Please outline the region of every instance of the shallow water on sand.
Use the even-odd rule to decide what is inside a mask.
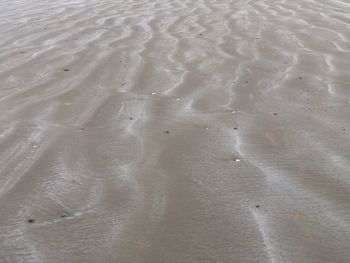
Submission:
[[[0,0],[0,262],[121,262],[126,263],[149,262],[191,263],[196,262],[311,262],[350,262],[350,37],[350,3],[340,0],[275,0],[198,0],[96,1]]]

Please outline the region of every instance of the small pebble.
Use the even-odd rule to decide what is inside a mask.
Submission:
[[[65,218],[70,217],[73,215],[72,213],[68,211],[64,211],[61,216],[61,218]]]
[[[165,133],[169,134],[171,132],[169,131],[165,131]]]
[[[38,148],[38,145],[33,145],[33,148]]]
[[[65,69],[62,71],[68,72],[69,70],[70,69]]]
[[[235,127],[232,129],[236,130],[239,128]]]
[[[303,77],[299,77],[299,79],[303,79]]]
[[[261,205],[256,205],[256,208],[259,208],[260,206]]]
[[[133,118],[131,117],[128,119],[133,120]]]
[[[150,93],[153,95],[156,95],[156,93],[154,92]]]
[[[277,113],[273,113],[274,117],[275,116],[279,115]]]
[[[241,160],[238,154],[235,153],[234,155],[234,159],[232,159],[236,162],[240,162]]]
[[[175,100],[179,101],[182,99],[178,98]]]
[[[85,128],[80,128],[80,130],[85,130]]]
[[[35,221],[35,219],[28,219],[27,222],[30,223],[34,223]]]

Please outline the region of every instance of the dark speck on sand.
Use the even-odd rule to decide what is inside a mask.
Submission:
[[[28,219],[27,222],[30,223],[34,223],[35,221],[35,219]]]
[[[61,215],[61,218],[65,218],[73,216],[73,214],[72,213],[68,211],[64,211]]]

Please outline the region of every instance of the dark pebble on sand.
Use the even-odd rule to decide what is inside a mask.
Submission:
[[[300,80],[304,78],[303,77],[299,77]]]
[[[68,69],[63,69],[63,71],[68,72],[70,70]]]
[[[256,208],[259,208],[260,206],[261,205],[256,205]]]
[[[131,117],[128,119],[133,120],[133,118]]]
[[[277,113],[273,113],[274,117],[275,116],[279,115]]]
[[[85,130],[85,128],[80,128],[80,130]]]
[[[169,134],[171,132],[169,131],[165,131],[165,133]]]
[[[28,219],[27,222],[30,223],[34,223],[35,221],[35,219]]]
[[[61,215],[61,218],[65,218],[73,216],[73,214],[72,213],[68,211],[64,211]]]
[[[232,129],[236,130],[239,128],[236,127]]]

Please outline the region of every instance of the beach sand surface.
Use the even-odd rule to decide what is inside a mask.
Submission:
[[[82,263],[252,263],[348,263],[350,258],[350,3],[345,0],[110,0],[20,0],[14,1],[0,0],[0,263]]]

